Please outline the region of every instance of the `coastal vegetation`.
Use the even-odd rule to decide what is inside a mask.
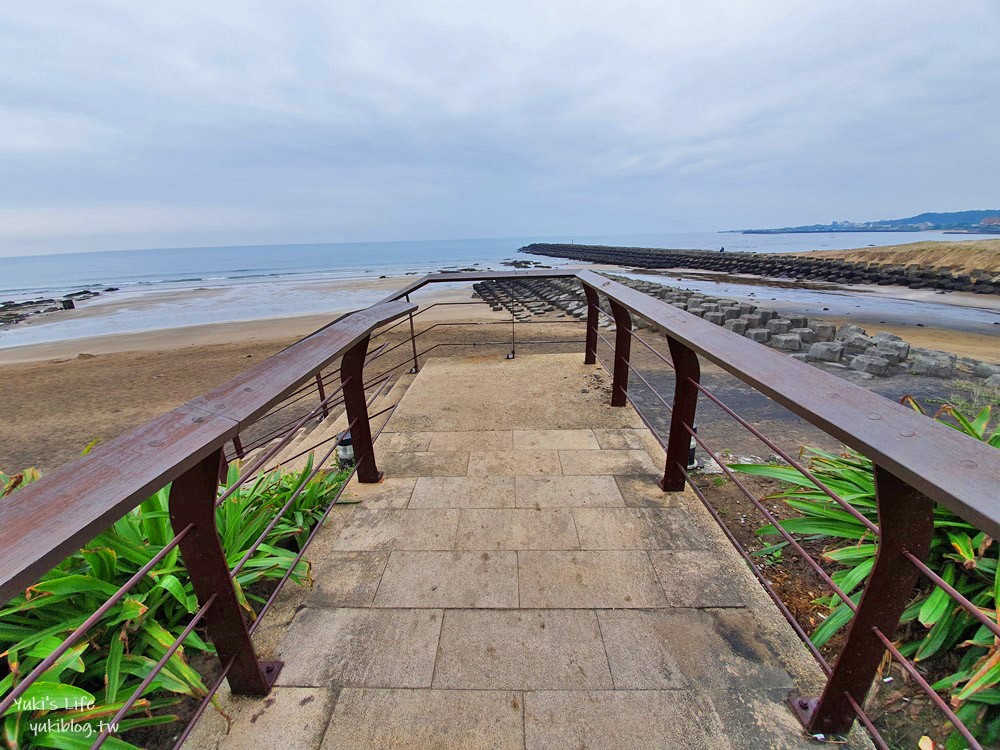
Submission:
[[[1000,743],[1000,641],[938,586],[926,585],[917,592],[904,611],[896,638],[902,653],[923,667],[935,679],[933,687],[947,695],[958,717],[967,724],[986,747]],[[780,481],[782,489],[766,498],[783,500],[797,515],[779,521],[784,530],[822,546],[822,560],[834,569],[831,576],[856,605],[874,564],[878,546],[875,538],[861,521],[834,502],[818,485],[794,468],[769,464],[731,464],[732,470]],[[934,507],[934,535],[926,564],[995,622],[1000,601],[1000,569],[996,542],[943,506]],[[804,448],[809,471],[867,519],[878,522],[873,465],[869,459],[849,449],[838,455],[814,448]],[[975,417],[968,417],[952,405],[944,405],[935,415],[936,420],[971,437],[1000,449],[1000,423],[993,424],[991,406],[984,407]],[[852,611],[837,594],[816,601],[830,612],[809,638],[819,648],[825,646],[851,621]],[[951,733],[944,746],[949,750],[965,748],[965,740],[957,733]],[[783,541],[756,551],[756,555],[775,556],[788,544]],[[757,530],[763,537],[778,534],[773,524]],[[903,401],[922,413],[924,409],[909,396]]]
[[[800,257],[842,260],[856,262],[907,265],[915,264],[937,267],[947,266],[954,270],[966,272],[979,269],[1000,273],[1000,239],[966,240],[953,242],[927,241],[898,245],[847,250],[828,250],[803,253]]]
[[[188,572],[176,547],[163,558],[30,688],[0,720],[4,745],[17,750],[36,748],[86,749],[155,668],[199,607]],[[169,484],[0,609],[0,696],[7,694],[144,565],[154,558],[174,536],[169,519]],[[306,484],[286,514],[272,528],[235,578],[237,594],[249,618],[255,617],[253,605],[262,603],[273,586],[291,569],[289,580],[299,584],[311,583],[311,568],[308,560],[294,561],[309,535],[348,476],[348,471],[322,472],[308,482],[312,460],[299,472],[272,472],[248,481],[216,509],[218,535],[231,568],[237,565],[292,495]],[[213,669],[213,649],[200,628],[193,629],[117,727],[120,735],[178,722],[184,698],[202,699],[208,693],[199,664]],[[13,475],[0,474],[0,503],[39,476],[31,468]],[[222,492],[239,478],[239,465],[233,464],[221,488]],[[136,746],[112,736],[104,747],[123,750]]]

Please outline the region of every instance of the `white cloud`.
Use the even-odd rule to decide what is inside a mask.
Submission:
[[[1000,166],[1000,44],[1000,12],[994,0],[961,0],[946,7],[930,0],[820,3],[716,0],[700,3],[507,0],[504,4],[315,2],[220,2],[152,6],[127,2],[7,4],[0,17],[0,251],[273,241],[628,232],[792,223],[1000,205],[994,174]]]

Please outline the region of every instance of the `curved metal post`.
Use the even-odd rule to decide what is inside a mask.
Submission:
[[[414,317],[412,312],[408,313],[411,342],[413,367],[409,371],[410,374],[415,374],[419,372],[419,368],[417,350],[415,342]],[[410,302],[409,294],[405,295],[406,302]]]
[[[585,364],[596,364],[596,357],[598,336],[599,310],[599,298],[596,290],[584,284],[583,287],[587,302],[587,322],[585,352]]]
[[[363,379],[363,372],[370,336],[366,336],[343,355],[340,371],[345,406],[351,434],[357,469],[357,475],[359,483],[378,483],[383,477],[383,473],[378,470],[376,463]]]
[[[220,543],[215,520],[215,507],[223,452],[220,448],[189,469],[172,483],[169,495],[169,514],[174,533],[178,534],[192,524],[194,528],[178,543],[182,558],[191,578],[198,601],[204,607],[214,596],[214,601],[206,611],[204,619],[210,638],[223,665],[234,659],[227,678],[234,694],[263,696],[268,694],[282,666],[280,661],[259,661],[253,646],[234,587],[228,563]]]
[[[665,471],[664,475],[659,484],[665,493],[681,491],[685,484],[685,475],[682,467],[687,468],[691,439],[691,435],[687,428],[693,429],[699,392],[695,386],[700,380],[700,365],[696,353],[685,345],[669,336],[668,345],[675,371],[675,381],[674,398],[671,413]]]
[[[630,312],[618,302],[609,298],[609,302],[616,325],[616,334],[611,405],[615,407],[625,406],[627,399],[632,322]]]
[[[855,718],[848,695],[861,707],[884,657],[885,647],[875,633],[876,629],[892,640],[901,615],[917,581],[918,571],[904,556],[904,550],[923,560],[928,553],[933,533],[933,501],[880,467],[875,467],[875,480],[880,536],[875,563],[847,635],[846,641],[821,696],[817,698],[792,697],[792,707],[809,733],[841,733],[849,730]]]

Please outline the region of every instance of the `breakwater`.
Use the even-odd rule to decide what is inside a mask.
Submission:
[[[697,250],[680,250],[564,244],[533,243],[519,249],[523,253],[644,269],[689,269],[802,281],[816,281],[846,284],[898,285],[914,289],[930,289],[1000,295],[1000,271],[987,269],[974,269],[968,272],[950,267],[915,264],[906,265],[748,252],[728,252]]]
[[[612,274],[604,274],[610,278],[746,338],[837,374],[848,372],[865,377],[921,376],[937,379],[981,378],[989,388],[1000,388],[1000,366],[942,352],[912,346],[899,336],[886,332],[871,332],[853,324],[836,325],[822,319],[796,315],[783,315],[766,307]],[[587,304],[578,281],[567,279],[506,279],[502,281],[485,281],[474,284],[474,296],[490,305],[494,311],[509,311],[515,321],[526,322],[537,316],[586,320]],[[599,320],[599,327],[606,330],[614,328],[607,300],[602,298],[601,306],[605,313]],[[658,328],[644,319],[632,316],[635,327],[659,332]]]

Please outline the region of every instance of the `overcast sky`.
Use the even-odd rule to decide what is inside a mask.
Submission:
[[[199,245],[691,231],[899,217],[924,211],[1000,208],[1000,0],[723,0],[424,2],[183,1],[160,3],[96,2],[5,2],[0,10],[0,254]]]

